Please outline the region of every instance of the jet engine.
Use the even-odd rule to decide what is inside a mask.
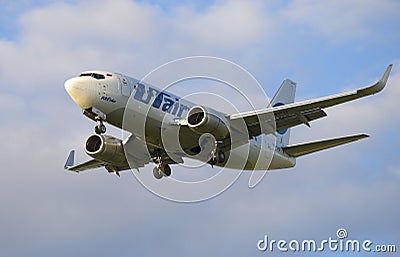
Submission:
[[[226,138],[229,134],[229,130],[227,126],[228,122],[224,115],[210,108],[202,106],[193,106],[189,111],[187,115],[187,120],[189,128],[193,131],[199,134],[208,133],[212,134],[217,140]]]
[[[88,155],[94,158],[99,159],[106,162],[114,164],[120,164],[126,162],[126,159],[122,142],[121,140],[111,136],[106,135],[92,134],[86,141],[85,146],[85,150]]]

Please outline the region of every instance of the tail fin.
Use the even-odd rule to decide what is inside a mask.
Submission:
[[[296,87],[296,83],[288,79],[285,79],[278,90],[274,97],[272,98],[270,106],[274,107],[277,106],[293,103],[295,98]],[[276,144],[280,146],[284,146],[289,144],[290,134],[290,128],[286,129],[277,131],[277,135]]]

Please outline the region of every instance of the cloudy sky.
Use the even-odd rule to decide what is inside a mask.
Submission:
[[[257,251],[256,243],[266,235],[273,239],[298,240],[309,239],[322,240],[335,236],[337,228],[346,228],[350,239],[371,240],[377,244],[395,244],[400,248],[399,202],[400,162],[398,157],[400,120],[397,104],[400,97],[400,36],[398,12],[400,3],[394,0],[376,0],[319,1],[313,0],[259,1],[138,1],[121,0],[81,1],[0,1],[0,106],[2,117],[0,154],[2,162],[0,185],[0,247],[2,256],[261,256],[272,253]],[[214,199],[194,204],[180,204],[161,199],[149,192],[128,172],[118,178],[102,169],[78,175],[66,172],[62,168],[69,150],[77,149],[77,161],[86,160],[82,144],[93,129],[94,123],[83,116],[63,88],[64,81],[83,70],[98,69],[116,71],[140,78],[161,64],[178,58],[195,55],[207,55],[228,59],[247,69],[262,85],[271,97],[284,78],[290,78],[298,82],[297,101],[367,86],[377,80],[390,62],[394,67],[386,89],[380,94],[328,110],[328,118],[312,123],[312,128],[299,127],[292,130],[292,143],[366,132],[371,138],[353,144],[301,158],[294,169],[272,172],[254,189],[247,188],[248,174],[243,175],[229,190]],[[326,251],[317,256],[331,256],[340,254]],[[108,127],[111,133],[118,136],[120,131]],[[373,256],[395,256],[377,253]],[[352,252],[349,256],[363,256]]]

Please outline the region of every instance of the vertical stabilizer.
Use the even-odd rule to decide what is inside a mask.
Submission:
[[[272,98],[271,102],[271,106],[274,107],[292,103],[294,102],[296,89],[296,83],[288,79],[285,79],[278,90],[274,97]],[[290,128],[286,129],[277,131],[277,138],[276,142],[277,146],[284,146],[289,144],[290,134]]]

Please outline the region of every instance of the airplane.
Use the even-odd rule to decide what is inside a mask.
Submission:
[[[359,134],[289,145],[290,128],[303,124],[310,127],[310,122],[328,116],[323,109],[378,93],[385,87],[392,67],[390,63],[380,80],[371,86],[347,92],[295,103],[296,83],[286,78],[269,104],[263,109],[227,114],[203,105],[199,105],[181,98],[173,94],[138,80],[119,73],[95,70],[82,72],[79,76],[67,80],[64,85],[65,89],[74,102],[82,109],[84,115],[96,122],[95,133],[89,136],[85,143],[85,151],[92,159],[80,164],[74,164],[75,149],[71,151],[64,166],[66,170],[77,172],[103,167],[109,172],[120,176],[120,171],[139,169],[150,163],[154,163],[153,175],[157,180],[171,175],[171,165],[183,163],[185,157],[200,160],[217,166],[243,170],[273,170],[294,167],[298,157],[370,137],[365,134]],[[124,141],[106,134],[105,122],[121,129],[127,129],[130,134]],[[169,147],[163,140],[162,135],[166,131],[177,131],[179,139],[178,146]],[[130,103],[129,114],[137,121],[126,127],[122,125],[128,102]],[[272,136],[276,141],[271,144],[266,142]],[[241,164],[229,161],[229,159],[241,160]],[[203,140],[205,134],[212,135]]]

